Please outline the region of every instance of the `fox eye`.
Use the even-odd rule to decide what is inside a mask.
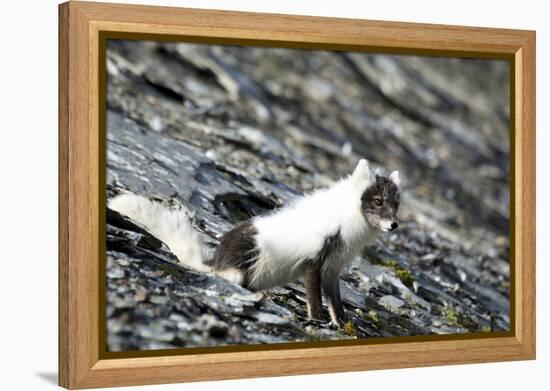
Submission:
[[[382,200],[379,198],[375,198],[373,201],[376,206],[381,206],[382,204]]]

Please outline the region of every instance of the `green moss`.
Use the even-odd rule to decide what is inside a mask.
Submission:
[[[356,329],[352,321],[347,321],[342,327],[342,331],[346,334],[350,336],[356,336]]]
[[[382,322],[380,318],[378,316],[377,312],[373,310],[368,311],[368,313],[366,313],[362,310],[358,308],[357,307],[354,311],[359,317],[365,320],[367,320],[373,323],[376,329],[379,330],[382,326]]]
[[[380,329],[382,325],[382,323],[376,311],[372,310],[368,312],[367,317],[369,319],[375,324],[376,329]]]
[[[409,270],[405,269],[394,260],[390,259],[385,259],[381,264],[392,269],[396,277],[400,279],[407,287],[412,287],[415,280],[412,274]]]
[[[181,272],[172,267],[166,265],[161,264],[159,267],[164,273],[173,277],[179,277],[181,274]]]
[[[447,320],[448,320],[453,323],[458,324],[459,324],[459,315],[458,313],[452,305],[445,305],[444,309],[443,307],[443,312]]]
[[[447,320],[448,320],[456,325],[467,329],[471,331],[485,331],[484,328],[480,328],[476,322],[466,315],[458,311],[452,306],[452,305],[448,304],[443,307],[443,312]],[[489,331],[491,331],[489,327]]]
[[[277,296],[277,300],[278,300],[280,304],[285,305],[288,303],[288,297],[284,295],[279,295],[281,296]]]

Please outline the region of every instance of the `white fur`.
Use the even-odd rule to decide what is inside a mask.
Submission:
[[[111,199],[108,203],[109,208],[129,217],[135,221],[143,225],[157,238],[166,244],[182,264],[197,270],[208,272],[212,270],[207,265],[203,264],[203,248],[201,240],[197,233],[193,228],[183,210],[171,210],[166,208],[159,203],[153,202],[142,196],[129,193],[119,195]]]
[[[225,279],[236,284],[242,284],[244,280],[244,274],[242,271],[235,268],[230,268],[228,269],[215,271],[216,274]]]
[[[367,161],[361,159],[352,175],[337,182],[328,189],[318,190],[269,215],[257,217],[252,221],[258,232],[255,237],[259,255],[253,267],[250,285],[257,289],[264,289],[274,286],[283,285],[297,278],[303,271],[304,262],[315,257],[321,249],[325,239],[339,231],[344,243],[345,250],[330,260],[331,267],[337,274],[342,267],[347,265],[362,248],[376,237],[376,230],[368,225],[361,211],[361,195],[374,180]]]
[[[400,187],[400,180],[399,171],[394,171],[390,174],[389,179],[393,181],[397,187]]]

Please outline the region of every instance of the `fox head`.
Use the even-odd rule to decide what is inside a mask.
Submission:
[[[397,217],[397,213],[400,203],[400,193],[399,188],[400,184],[399,171],[392,172],[388,177],[375,174],[373,176],[366,160],[361,160],[354,172],[353,176],[359,178],[365,178],[366,188],[361,197],[361,211],[367,222],[372,226],[384,232],[395,230],[398,226]]]

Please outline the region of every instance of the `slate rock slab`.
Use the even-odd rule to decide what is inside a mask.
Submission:
[[[404,180],[399,230],[383,235],[363,252],[341,278],[341,289],[350,323],[343,331],[330,326],[325,308],[325,323],[307,318],[302,280],[264,293],[262,297],[213,275],[192,271],[180,265],[168,248],[142,226],[113,211],[107,210],[107,342],[109,351],[118,351],[362,338],[509,330],[509,226],[508,63],[497,61],[243,47],[121,41],[110,40],[107,57],[107,198],[127,190],[164,203],[169,207],[182,207],[212,252],[222,234],[238,222],[282,206],[303,193],[328,184],[351,171],[360,157],[365,157],[385,172],[398,168]],[[337,213],[339,205],[327,205]]]

